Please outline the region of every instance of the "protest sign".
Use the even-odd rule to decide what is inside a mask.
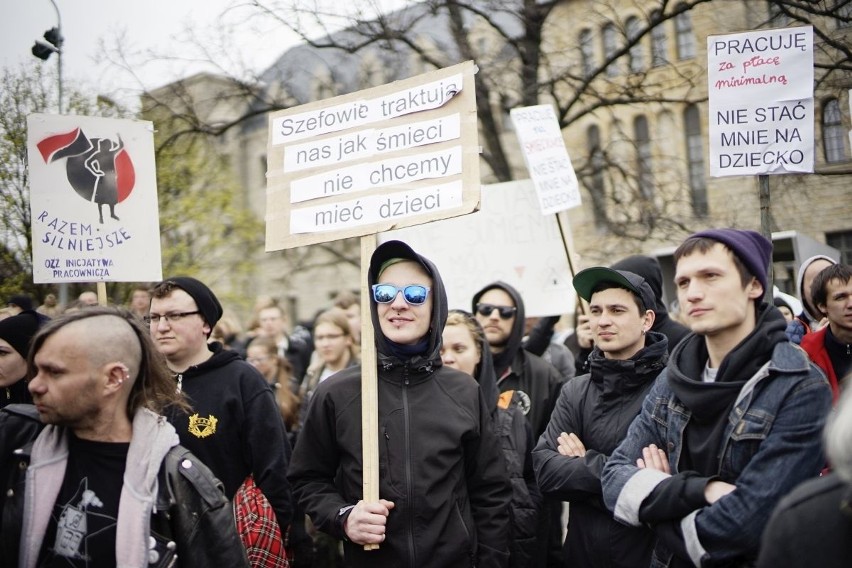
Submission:
[[[469,213],[479,206],[479,149],[474,87],[475,66],[468,62],[408,79],[275,113],[270,118],[268,163],[266,251],[271,251],[365,235]]]
[[[537,193],[542,215],[556,213],[581,205],[581,200],[578,181],[565,145],[553,107],[548,104],[512,109],[510,113],[526,164]]]
[[[572,279],[555,216],[542,217],[532,181],[524,180],[484,186],[480,210],[476,214],[393,231],[380,235],[380,240],[403,240],[434,262],[440,271],[447,291],[449,307],[471,311],[471,297],[484,286],[499,279],[518,289],[524,299],[527,316],[541,316],[573,312],[575,299]]]
[[[34,283],[153,281],[162,279],[156,176],[153,146],[153,127],[151,122],[94,117],[33,114],[27,117]]]
[[[781,29],[768,29],[745,33],[708,37],[709,136],[711,177],[740,175],[814,172],[813,30],[811,26]]]

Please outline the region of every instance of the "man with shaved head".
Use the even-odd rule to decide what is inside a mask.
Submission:
[[[0,504],[0,566],[143,566],[200,565],[249,566],[223,487],[206,466],[180,444],[174,428],[159,413],[174,407],[186,407],[147,331],[129,311],[94,307],[53,320],[34,337],[28,360],[29,389],[44,427],[36,438],[10,455],[0,456],[2,480],[7,483]]]

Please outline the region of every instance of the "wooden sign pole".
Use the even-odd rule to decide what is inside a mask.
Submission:
[[[101,306],[108,306],[108,301],[105,282],[96,282],[97,290],[98,304]]]
[[[555,214],[563,245],[569,265],[569,269],[572,280],[576,276],[577,270],[576,257],[573,248],[573,239],[571,238],[569,224],[566,218],[564,225],[561,217],[567,216],[567,211],[560,211]],[[578,296],[578,305],[581,313],[584,314],[588,313],[588,303]]]
[[[369,285],[369,267],[371,257],[377,246],[377,237],[375,233],[361,237],[361,363],[362,375],[361,379],[362,441],[363,500],[369,502],[378,501],[379,497],[378,398],[377,379],[377,361],[371,312],[371,300],[372,294]],[[379,548],[379,544],[364,544],[364,550],[374,550]]]

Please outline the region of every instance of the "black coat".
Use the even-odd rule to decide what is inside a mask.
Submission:
[[[649,565],[654,539],[652,531],[625,526],[615,521],[603,502],[601,484],[601,472],[609,456],[625,436],[632,421],[639,414],[644,398],[665,366],[668,354],[666,336],[651,332],[646,335],[646,347],[629,360],[609,360],[596,348],[590,357],[591,372],[567,382],[563,387],[547,428],[533,451],[533,461],[539,485],[544,496],[570,502],[570,521],[565,546],[569,566],[589,567],[604,566],[608,567]],[[563,432],[576,434],[587,449],[584,458],[559,455],[557,438]]]

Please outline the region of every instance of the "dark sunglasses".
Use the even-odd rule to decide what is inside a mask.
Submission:
[[[374,300],[378,303],[386,304],[394,301],[400,291],[403,293],[403,297],[406,302],[411,305],[422,305],[426,301],[430,288],[422,285],[410,285],[400,288],[391,284],[374,284],[372,287]]]
[[[513,317],[517,309],[516,307],[502,306],[484,303],[480,303],[476,305],[476,310],[478,314],[484,317],[489,317],[495,309],[498,310],[499,317],[502,319],[507,320]]]

